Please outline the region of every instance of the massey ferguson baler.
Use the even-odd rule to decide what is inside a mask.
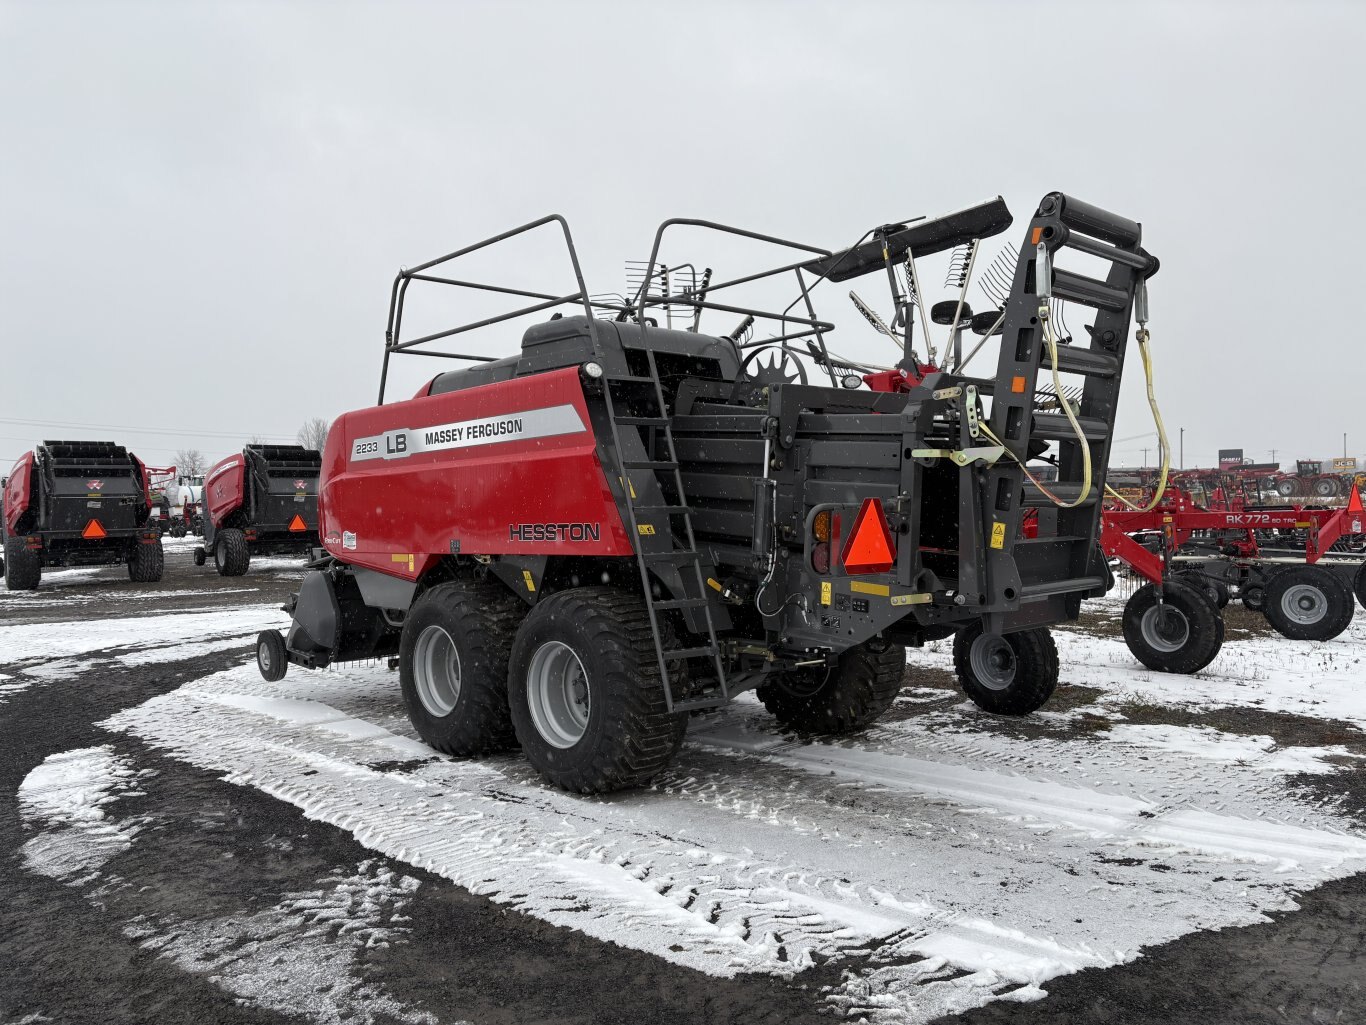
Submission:
[[[204,545],[194,549],[195,565],[204,565],[211,555],[220,576],[237,576],[247,572],[252,555],[305,555],[318,544],[317,519],[317,486],[321,457],[317,451],[299,446],[253,444],[217,463],[205,476],[203,488],[203,517]]]
[[[138,458],[115,443],[88,441],[46,441],[17,461],[4,483],[0,534],[4,540],[4,575],[9,590],[29,590],[38,587],[44,567],[87,566],[126,563],[130,579],[136,582],[156,582],[163,576],[163,557],[160,528],[149,520],[152,502],[147,469]]]
[[[1044,703],[1056,685],[1059,660],[1047,626],[1077,617],[1081,601],[1109,586],[1097,540],[1101,468],[1107,461],[1133,307],[1158,263],[1141,247],[1139,224],[1055,192],[1043,198],[1020,249],[992,266],[994,310],[973,316],[965,297],[977,246],[1012,223],[1000,198],[943,218],[877,227],[839,253],[696,220],[662,224],[635,296],[613,302],[589,298],[566,222],[551,216],[399,274],[391,303],[379,405],[340,417],[324,450],[319,506],[323,549],[291,602],[289,635],[266,630],[256,645],[262,675],[279,680],[290,662],[307,667],[386,656],[398,665],[404,702],[418,732],[434,749],[465,756],[518,744],[545,778],[571,791],[600,792],[642,783],[668,764],[681,742],[689,712],[715,708],[750,689],[786,727],[837,734],[866,726],[893,704],[905,671],[905,649],[955,634],[955,664],[968,695],[989,711],[1024,715]],[[543,224],[564,234],[577,286],[568,294],[475,284],[434,269]],[[576,310],[527,329],[518,354],[499,359],[450,354],[479,364],[436,376],[410,400],[383,403],[391,355],[431,353],[435,341],[567,305]],[[860,317],[898,347],[896,367],[864,366],[826,347],[836,326],[815,314],[814,287],[869,275],[890,285],[889,317],[851,292]],[[791,257],[776,269],[715,283],[710,272],[659,260],[665,230],[682,224],[785,247]],[[413,282],[489,290],[532,300],[516,311],[404,340],[403,309]],[[915,259],[959,247],[957,300],[934,306],[934,323],[949,325],[935,351]],[[742,305],[731,289],[792,283],[792,305]],[[1062,334],[1064,306],[1094,316],[1080,340]],[[1077,251],[1106,268],[1103,280],[1058,267]],[[703,312],[740,324],[724,335],[700,331]],[[966,368],[988,342],[999,355],[978,377]],[[771,338],[748,339],[755,321],[774,326]],[[964,356],[963,329],[970,324],[981,340]],[[830,380],[809,384],[805,359]]]

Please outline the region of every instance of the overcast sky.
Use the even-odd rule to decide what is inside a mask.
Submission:
[[[217,458],[255,435],[290,441],[301,422],[374,402],[390,284],[397,269],[553,211],[570,218],[593,292],[623,290],[622,261],[646,257],[655,225],[669,215],[713,218],[838,249],[885,220],[949,211],[1000,193],[1012,206],[1017,244],[1041,195],[1056,188],[1142,221],[1146,246],[1163,261],[1151,291],[1157,390],[1173,440],[1186,427],[1185,464],[1211,464],[1219,447],[1242,447],[1254,458],[1341,455],[1366,455],[1366,351],[1358,324],[1366,219],[1362,102],[1366,94],[1366,3],[639,3],[73,3],[0,3],[0,459],[7,463],[43,436],[116,438],[154,463],[189,445]],[[1152,443],[1138,359],[1130,362],[1114,462],[1137,462]],[[872,359],[888,355],[836,288],[820,311],[841,326],[836,347]],[[549,237],[508,270],[530,287],[569,291],[561,252]],[[409,359],[399,380],[405,395],[447,362]],[[517,330],[478,340],[494,356],[516,351]],[[699,243],[696,261],[734,271]],[[420,311],[438,324],[446,309]]]

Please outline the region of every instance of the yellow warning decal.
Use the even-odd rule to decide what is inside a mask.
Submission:
[[[535,583],[531,571],[523,569],[524,582],[529,593],[535,593],[536,589]]]
[[[655,528],[652,524],[642,523],[637,526],[639,534],[643,536],[654,536],[656,532]]]
[[[892,596],[890,599],[889,604],[893,606],[904,606],[920,604],[927,604],[931,602],[933,598],[932,593],[918,593],[914,594],[904,594]]]
[[[850,581],[850,591],[854,593],[859,593],[882,596],[885,597],[890,595],[890,588],[888,585],[868,583],[861,581]]]
[[[619,476],[619,480],[629,491],[631,499],[635,499],[637,495],[632,482],[627,478],[626,480]]]
[[[994,522],[992,527],[990,543],[990,547],[994,549],[1004,549],[1005,541],[1006,528],[1004,522]]]
[[[828,581],[821,581],[821,590],[820,603],[824,606],[829,606],[832,602],[832,584]]]
[[[414,555],[410,553],[400,554],[402,553],[395,553],[391,555],[391,562],[398,563],[406,563],[408,573],[415,573],[414,562],[415,562]]]

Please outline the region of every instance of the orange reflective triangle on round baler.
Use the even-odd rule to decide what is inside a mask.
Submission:
[[[890,570],[895,561],[895,552],[890,532],[879,500],[874,498],[864,499],[848,539],[841,553],[841,560],[847,573],[876,573]]]
[[[101,539],[107,537],[107,533],[98,520],[92,518],[87,524],[83,531],[81,536],[86,539]]]
[[[294,532],[302,532],[308,530],[307,525],[300,515],[296,514],[289,526],[289,531]]]

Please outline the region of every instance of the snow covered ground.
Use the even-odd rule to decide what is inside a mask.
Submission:
[[[514,754],[466,762],[439,757],[415,740],[402,709],[396,674],[379,665],[312,673],[295,669],[280,683],[265,683],[245,657],[243,639],[286,618],[277,606],[263,603],[172,615],[0,626],[6,689],[98,685],[98,666],[199,657],[205,675],[105,719],[101,729],[295,806],[389,859],[432,872],[505,907],[717,977],[796,976],[816,964],[842,966],[842,978],[818,995],[829,1009],[879,1022],[920,1022],[997,1000],[1039,1001],[1057,976],[1141,958],[1145,948],[1197,931],[1266,921],[1267,912],[1294,909],[1298,892],[1366,869],[1366,832],[1336,801],[1314,796],[1290,782],[1361,771],[1366,713],[1366,615],[1338,640],[1317,644],[1261,635],[1230,642],[1209,669],[1193,678],[1152,674],[1105,632],[1058,631],[1064,682],[1053,707],[1023,722],[986,716],[952,690],[947,642],[910,653],[911,676],[894,712],[864,735],[838,742],[809,742],[781,733],[753,698],[694,720],[678,762],[647,790],[591,799],[550,789]],[[84,745],[51,757],[28,775],[18,797],[33,834],[23,854],[30,870],[66,879],[86,878],[148,828],[146,815],[114,812],[145,770],[109,747]],[[261,910],[251,930],[262,957],[232,968],[233,925],[131,922],[128,934],[162,956],[212,971],[229,992],[260,995],[284,984],[269,970],[316,894]],[[432,1021],[354,983],[348,991],[356,1014]],[[368,878],[365,872],[319,889],[378,887],[377,905],[400,909],[411,881]],[[1325,725],[1317,742],[1284,744],[1260,728],[1267,718]],[[353,951],[305,947],[302,962],[344,976]],[[302,1009],[317,1021],[333,1021],[336,1010],[308,1005]],[[1100,603],[1100,620],[1119,613],[1117,603]]]

